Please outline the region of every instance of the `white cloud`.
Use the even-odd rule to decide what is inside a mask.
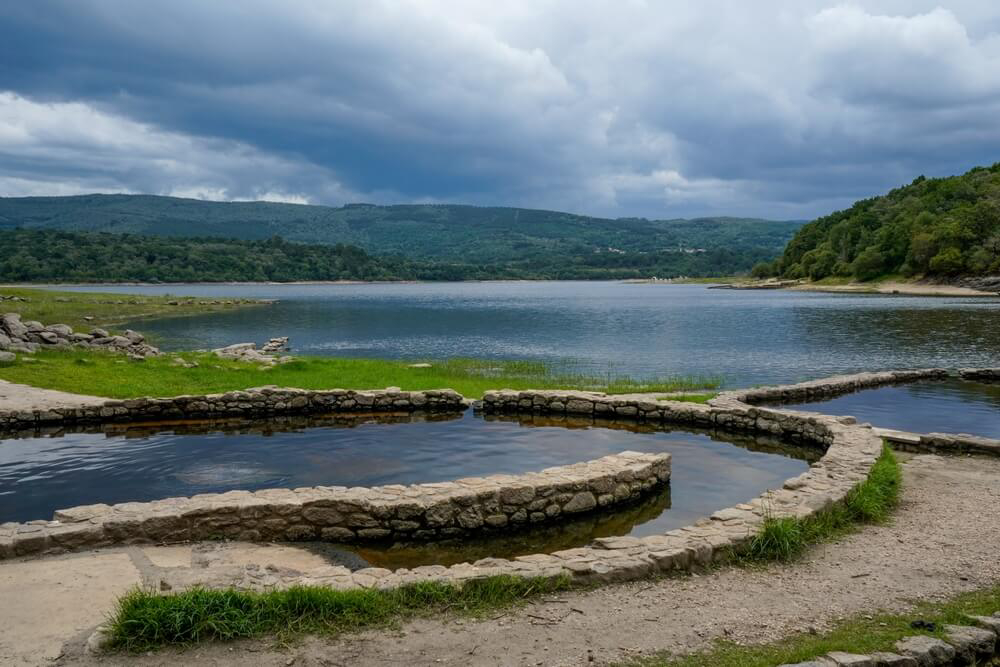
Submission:
[[[214,200],[262,200],[309,204],[310,198],[307,193],[283,189],[296,183],[320,190],[327,199],[350,201],[360,196],[341,185],[328,170],[297,160],[268,154],[242,142],[196,137],[163,129],[104,112],[84,103],[38,103],[9,92],[0,92],[0,161],[4,166],[4,177],[0,179],[0,195],[78,194],[88,192],[149,193]]]

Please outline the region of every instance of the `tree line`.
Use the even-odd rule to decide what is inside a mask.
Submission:
[[[1000,162],[988,167],[976,167],[964,174],[946,178],[917,178],[909,185],[892,190],[886,195],[859,201],[850,208],[817,219],[803,226],[789,242],[780,258],[756,265],[751,273],[757,277],[781,276],[785,278],[819,280],[830,277],[845,277],[864,281],[888,275],[939,277],[1000,274]]]
[[[587,247],[548,256],[527,255],[521,260],[485,263],[414,260],[395,255],[377,257],[352,244],[323,245],[292,242],[277,236],[262,240],[243,240],[227,238],[193,238],[34,229],[0,230],[0,280],[8,282],[273,282],[359,280],[370,281],[415,280],[446,281],[508,279],[617,279],[690,276],[699,277],[747,272],[753,264],[773,255],[769,247],[745,246],[707,249],[703,251],[597,252]]]

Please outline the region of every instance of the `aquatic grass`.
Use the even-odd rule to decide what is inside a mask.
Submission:
[[[907,636],[926,635],[943,638],[943,626],[947,624],[970,625],[972,616],[988,616],[1000,610],[1000,585],[977,591],[961,594],[943,602],[922,602],[906,613],[868,613],[839,621],[829,630],[820,634],[801,633],[793,634],[776,642],[748,646],[725,640],[716,640],[709,649],[684,656],[675,656],[665,652],[655,656],[619,663],[620,667],[765,667],[809,661],[832,651],[867,654],[877,651],[892,651],[895,642]],[[929,622],[916,628],[910,624],[917,619]]]
[[[451,388],[470,398],[477,398],[490,389],[587,389],[611,393],[666,392],[715,388],[722,382],[717,378],[671,376],[647,380],[635,380],[625,376],[593,377],[581,374],[563,374],[557,367],[534,361],[505,361],[466,359],[431,360],[428,367],[413,367],[413,361],[306,357],[272,367],[220,359],[210,354],[189,352],[172,353],[138,362],[130,361],[119,355],[73,348],[62,350],[41,350],[32,357],[19,357],[18,361],[0,369],[0,379],[50,389],[115,398],[213,393],[270,385],[315,389],[380,389],[393,386],[408,390]],[[197,363],[197,367],[189,368],[172,363],[175,357]]]
[[[763,524],[744,551],[736,555],[736,561],[746,564],[752,564],[775,561],[788,562],[798,557],[811,545],[836,537],[852,530],[859,524],[881,523],[887,520],[898,503],[902,485],[902,471],[892,451],[887,445],[883,445],[882,452],[872,468],[867,479],[853,488],[841,502],[805,518],[765,516]]]
[[[295,587],[280,591],[259,592],[195,589],[169,595],[137,588],[120,598],[107,624],[107,643],[110,648],[131,652],[142,652],[170,645],[189,645],[197,642],[275,636],[285,640],[304,634],[338,634],[349,631],[384,626],[418,616],[447,613],[474,616],[515,605],[543,595],[566,590],[570,587],[569,577],[541,578],[523,578],[508,576],[496,576],[467,582],[462,586],[437,582],[422,582],[388,590],[370,589],[337,590],[315,586]]]

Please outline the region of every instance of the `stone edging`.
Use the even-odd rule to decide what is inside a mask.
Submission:
[[[98,404],[82,403],[75,406],[63,406],[25,411],[16,410],[0,411],[0,430],[15,430],[55,424],[67,425],[148,420],[256,416],[345,412],[420,411],[452,411],[464,409],[468,404],[461,395],[450,389],[419,391],[402,391],[396,388],[367,391],[341,390],[308,390],[268,386],[224,393],[203,395],[185,395],[167,398],[144,398],[104,401]]]
[[[906,667],[942,667],[992,664],[991,660],[999,655],[997,641],[1000,634],[1000,611],[991,616],[975,616],[969,617],[977,626],[944,625],[945,640],[923,635],[908,636],[896,642],[894,648],[898,653],[879,652],[865,655],[835,651],[806,662],[783,665],[779,667],[864,667],[880,665]]]
[[[395,485],[369,488],[325,487],[226,492],[142,503],[98,504],[56,511],[53,521],[0,524],[0,558],[126,544],[192,541],[225,538],[247,541],[324,540],[343,542],[373,541],[394,538],[425,540],[501,530],[510,525],[537,524],[629,502],[670,480],[670,455],[626,452],[592,461],[557,467],[523,475],[501,475],[411,486]]]
[[[811,401],[860,390],[927,379],[943,379],[949,376],[949,370],[937,368],[905,370],[864,373],[837,376],[794,384],[722,392],[710,403],[717,405],[732,401],[754,405],[771,402],[800,402]]]

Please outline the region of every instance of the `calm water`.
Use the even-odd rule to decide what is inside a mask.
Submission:
[[[467,412],[447,420],[386,423],[369,418],[352,421],[342,418],[317,427],[285,431],[280,423],[258,423],[222,431],[214,427],[206,433],[190,433],[191,425],[155,432],[137,430],[105,433],[71,433],[61,437],[0,440],[0,521],[48,518],[55,509],[98,502],[115,503],[230,490],[323,485],[362,486],[432,482],[499,473],[521,473],[593,459],[623,451],[666,452],[673,454],[673,482],[656,510],[636,518],[642,525],[618,527],[623,533],[650,534],[685,525],[716,510],[745,501],[807,469],[802,450],[785,450],[748,441],[746,448],[693,432],[629,431],[638,427],[610,422],[604,427],[565,428],[540,421],[529,425],[506,419],[484,419]]]
[[[969,433],[994,438],[1000,438],[1000,385],[995,385],[955,380],[921,382],[905,385],[877,388],[844,395],[825,401],[783,406],[793,409],[820,411],[828,414],[851,415],[877,426],[915,432]]]
[[[263,297],[280,299],[274,307],[136,324],[143,332],[155,334],[166,348],[204,348],[283,335],[291,336],[294,351],[304,354],[417,359],[460,356],[573,362],[582,369],[647,376],[661,374],[707,374],[723,376],[729,386],[794,382],[843,372],[895,368],[995,365],[1000,357],[1000,298],[932,298],[884,295],[848,295],[779,291],[710,290],[701,285],[652,285],[605,282],[499,282],[365,285],[186,285],[182,286],[79,288],[105,291],[206,296]]]

